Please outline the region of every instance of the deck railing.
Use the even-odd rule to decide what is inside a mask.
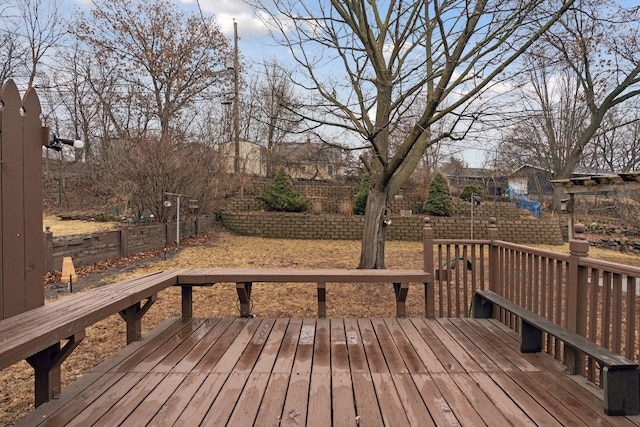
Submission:
[[[584,225],[576,225],[568,254],[534,248],[499,240],[496,220],[491,218],[489,228],[489,240],[434,240],[429,220],[425,219],[424,238],[424,269],[433,275],[434,281],[426,285],[426,317],[467,317],[470,313],[473,290],[490,289],[521,306],[636,362],[640,357],[640,340],[638,304],[640,268],[588,258],[589,244],[584,235]],[[600,371],[595,361],[564,346],[555,338],[548,336],[545,341],[545,351],[566,364],[570,370],[595,382],[599,381]],[[512,315],[499,312],[499,319],[517,331],[519,324]]]

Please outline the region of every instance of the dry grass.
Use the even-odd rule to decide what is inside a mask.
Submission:
[[[331,268],[356,268],[361,243],[353,241],[313,241],[270,239],[234,236],[222,231],[202,247],[185,248],[172,258],[151,263],[145,267],[111,277],[109,283],[155,271],[173,268],[208,267]],[[387,317],[396,315],[393,288],[389,285],[327,284],[327,314],[331,317]],[[87,337],[62,366],[63,388],[123,347],[126,342],[124,324],[118,315],[114,315],[87,329]],[[253,290],[254,313],[260,317],[317,317],[316,289],[314,284],[255,284]],[[12,424],[33,409],[33,371],[25,361],[0,371],[0,425]],[[219,284],[212,287],[194,289],[194,315],[200,317],[238,317],[237,298],[234,284]],[[180,289],[174,288],[159,293],[158,300],[143,319],[143,332],[150,330],[166,319],[180,315]],[[388,242],[387,247],[388,268],[422,268],[422,245],[417,242]],[[422,286],[417,285],[409,291],[407,310],[408,316],[421,316],[424,312],[424,294]]]
[[[120,223],[114,222],[103,222],[74,220],[62,220],[58,217],[54,215],[43,215],[43,227],[50,226],[50,231],[54,233],[54,236],[60,236],[78,234],[83,234],[95,232],[112,230],[118,227]]]
[[[635,266],[640,266],[640,256],[637,254],[616,251],[594,247],[589,247],[589,257],[591,258]],[[528,245],[530,246],[561,253],[569,253],[569,244],[565,243],[564,245]]]

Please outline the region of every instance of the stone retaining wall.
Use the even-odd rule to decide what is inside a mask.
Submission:
[[[241,213],[223,213],[220,218],[226,228],[238,234],[272,238],[356,240],[361,240],[364,216],[321,215],[269,213],[264,212],[256,213],[243,212]],[[560,228],[557,220],[516,219],[498,220],[499,239],[521,244],[542,244],[559,245],[563,243]],[[421,241],[422,235],[423,217],[416,215],[403,217],[399,216],[391,217],[392,223],[388,226],[387,238],[391,240]],[[431,222],[436,239],[470,239],[470,220],[466,218],[432,218]],[[476,219],[474,223],[474,239],[487,239],[488,220]]]

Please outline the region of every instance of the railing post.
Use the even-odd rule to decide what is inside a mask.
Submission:
[[[567,290],[566,305],[567,327],[570,331],[578,333],[579,335],[586,336],[586,327],[587,287],[588,273],[587,268],[579,266],[579,261],[581,257],[587,257],[589,250],[589,243],[584,236],[585,228],[584,224],[576,224],[574,228],[573,238],[569,243],[570,256],[567,271]],[[574,349],[565,346],[565,363],[571,372],[575,374],[582,374],[585,369],[585,359],[584,355],[578,355]]]
[[[424,217],[423,236],[423,271],[430,274],[429,280],[425,285],[425,316],[428,318],[435,318],[435,303],[434,274],[434,260],[433,247],[434,233],[430,223],[430,217]]]
[[[501,295],[499,283],[500,278],[499,271],[500,267],[499,258],[499,250],[494,241],[498,240],[499,234],[498,235],[497,221],[495,217],[491,217],[489,220],[489,224],[487,234],[490,241],[489,252],[489,290],[490,290]]]

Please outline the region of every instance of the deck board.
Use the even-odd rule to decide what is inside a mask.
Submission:
[[[44,404],[21,421],[18,425],[138,426],[247,425],[270,426],[347,426],[512,425],[602,425],[637,426],[640,417],[610,417],[605,415],[601,398],[564,373],[562,366],[546,354],[520,354],[517,335],[491,319],[255,319],[208,319],[174,320],[147,335],[142,342],[130,345],[64,390],[60,398]]]

